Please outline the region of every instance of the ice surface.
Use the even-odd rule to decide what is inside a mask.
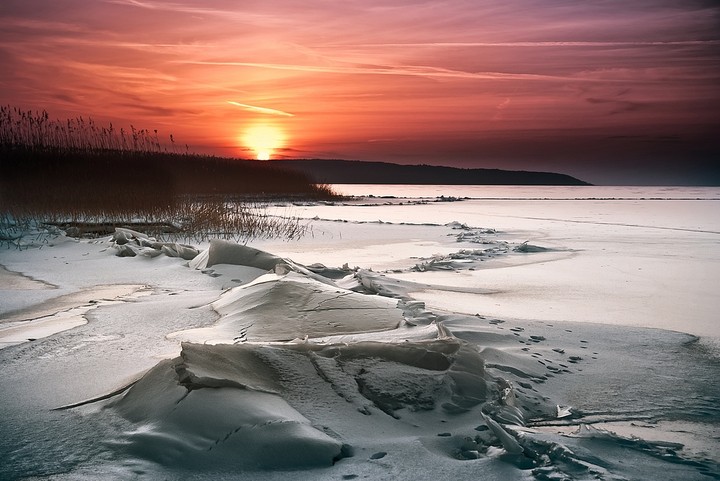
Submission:
[[[112,285],[108,286],[99,286],[82,291],[56,297],[35,305],[29,308],[13,311],[3,314],[0,324],[0,349],[9,346],[41,338],[82,325],[87,322],[85,316],[90,310],[110,304],[116,300],[129,299],[136,295],[142,295],[143,285]]]
[[[52,246],[0,253],[0,264],[32,281],[23,288],[7,283],[0,286],[0,309],[7,327],[9,311],[38,312],[58,298],[70,299],[103,285],[148,285],[145,296],[103,304],[85,313],[77,327],[0,350],[0,454],[2,479],[231,479],[552,479],[703,480],[720,478],[717,435],[720,391],[716,377],[720,362],[707,339],[716,337],[717,231],[714,200],[650,202],[636,201],[470,201],[381,205],[305,205],[296,208],[313,221],[310,235],[293,243],[265,241],[247,247],[220,241],[196,247],[200,254],[188,261],[180,254],[182,242],[157,244],[139,232],[87,242],[58,238]],[[127,244],[139,254],[128,258],[115,255]],[[697,336],[647,327],[665,327]]]

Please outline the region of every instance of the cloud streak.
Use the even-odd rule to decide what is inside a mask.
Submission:
[[[522,47],[532,48],[543,47],[640,47],[713,46],[720,45],[720,40],[683,40],[681,41],[548,41],[504,42],[425,42],[403,43],[377,43],[320,45],[319,48],[338,48],[343,49],[355,47],[366,48],[389,48],[393,47],[406,48],[432,47],[443,48],[472,47],[509,47],[513,48]]]
[[[195,16],[214,17],[225,21],[230,20],[249,24],[252,23],[279,24],[288,22],[281,16],[260,13],[248,9],[236,8],[232,9],[224,8],[212,8],[212,2],[201,2],[203,6],[194,6],[190,3],[162,2],[133,0],[105,0],[106,3],[116,5],[132,7],[152,11],[170,12]]]
[[[314,73],[354,74],[365,75],[402,76],[414,76],[432,78],[443,78],[489,80],[564,80],[570,80],[570,77],[523,73],[485,72],[469,72],[438,67],[406,65],[392,66],[360,66],[314,65],[289,64],[256,62],[211,61],[179,61],[179,63],[201,65],[236,67],[245,67]]]
[[[245,104],[233,101],[227,101],[228,104],[236,106],[248,111],[264,114],[289,117],[293,117],[296,115],[284,111],[275,109],[256,106]]]

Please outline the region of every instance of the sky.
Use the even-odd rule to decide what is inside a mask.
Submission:
[[[341,158],[391,162],[563,172],[597,184],[720,184],[720,2],[713,0],[242,0],[1,0],[0,17],[0,104],[31,110],[46,110],[52,118],[90,116],[97,122],[159,131],[196,152],[251,158]]]

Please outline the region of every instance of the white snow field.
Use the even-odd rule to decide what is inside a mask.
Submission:
[[[277,209],[308,219],[310,233],[297,241],[259,240],[245,246],[218,240],[200,246],[154,242],[141,233],[122,228],[112,237],[80,240],[38,233],[3,245],[0,261],[0,480],[91,480],[98,479],[419,480],[720,480],[720,329],[718,324],[720,271],[719,189],[528,188],[340,186],[348,194],[376,194],[331,204],[283,205]]]

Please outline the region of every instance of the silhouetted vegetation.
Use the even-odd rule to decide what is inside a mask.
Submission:
[[[329,160],[309,159],[311,160],[273,161],[274,165],[306,174],[319,181],[334,184],[410,184],[483,185],[591,185],[568,175],[548,172],[516,171],[478,168],[470,169],[442,166],[426,165],[401,165],[383,162],[376,162],[341,160]]]
[[[169,144],[162,143],[156,130],[118,129],[98,125],[93,120],[80,117],[63,121],[51,120],[46,112],[34,112],[0,106],[0,211],[6,223],[34,219],[48,223],[92,226],[93,222],[108,225],[141,224],[203,237],[212,234],[244,238],[265,235],[293,236],[299,234],[298,228],[284,220],[285,229],[273,227],[259,207],[266,201],[282,199],[330,199],[336,197],[328,186],[314,184],[306,174],[279,168],[262,162],[191,154],[187,146],[180,152],[171,134]]]

